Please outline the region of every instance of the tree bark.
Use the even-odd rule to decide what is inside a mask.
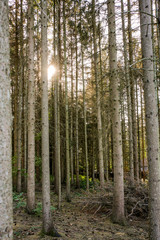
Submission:
[[[126,82],[127,96],[128,114],[128,120],[129,138],[129,154],[130,172],[130,182],[133,187],[134,184],[134,167],[133,150],[133,142],[132,125],[132,113],[131,96],[131,90],[130,83],[129,68],[127,52],[127,44],[125,31],[125,27],[124,12],[123,0],[121,0],[121,11],[122,23],[123,41],[124,53],[125,71],[125,78]]]
[[[71,141],[70,148],[70,157],[71,173],[71,182],[73,185],[74,181],[74,171],[73,156],[73,103],[74,105],[73,100],[74,102],[73,97],[73,46],[71,45],[71,105],[70,120],[70,143]],[[71,37],[71,42],[72,44],[72,35]]]
[[[81,54],[82,70],[82,74],[83,90],[83,107],[84,123],[84,139],[85,145],[84,143],[85,147],[85,158],[86,174],[86,189],[89,190],[89,176],[88,159],[88,149],[87,132],[87,125],[86,102],[86,86],[84,72],[84,50],[82,34],[82,27],[81,23],[82,19],[81,20],[82,12],[82,6],[79,7],[81,7],[80,12],[81,10],[80,21],[80,31],[81,47]]]
[[[68,104],[68,89],[67,72],[67,66],[66,49],[66,20],[65,5],[65,1],[63,1],[63,23],[64,41],[64,57],[65,75],[65,116],[66,134],[66,197],[67,201],[69,201],[71,200],[70,193],[70,166],[69,149],[69,121]]]
[[[33,1],[29,0],[28,1],[28,14],[29,18],[28,21],[29,41],[29,52],[28,56],[29,62],[29,74],[28,79],[29,77],[28,84],[28,164],[27,191],[27,209],[29,213],[32,213],[35,207],[35,89],[34,68],[34,14]]]
[[[18,158],[17,160],[18,164],[18,168],[17,185],[17,192],[21,192],[22,190],[22,98],[23,94],[22,90],[23,86],[23,13],[22,8],[23,10],[23,5],[22,0],[20,1],[21,6],[20,9],[21,7],[20,15],[21,15],[19,36],[20,42],[20,58],[19,65],[20,63],[19,73],[20,77],[19,78],[19,85],[18,100],[19,98],[18,105],[18,145],[17,143],[18,151]]]
[[[19,66],[19,57],[18,52],[19,54],[18,47],[18,0],[16,0],[16,4],[15,23],[15,73],[16,71],[15,75],[14,90],[14,167],[15,175],[13,177],[13,185],[17,190],[17,172],[16,174],[17,169],[18,165],[17,167],[18,149],[18,114],[18,82],[19,76],[18,78]]]
[[[137,127],[136,114],[136,110],[135,93],[135,83],[132,69],[130,67],[130,74],[131,92],[131,96],[132,114],[132,124],[133,142],[133,152],[135,167],[134,169],[135,179],[138,185],[139,183],[139,168],[138,155],[137,138]],[[132,65],[133,63],[133,45],[132,36],[131,19],[131,8],[130,4],[131,0],[128,0],[128,28],[129,46],[129,64]]]
[[[102,141],[103,143],[102,134],[102,124],[101,107],[100,90],[100,81],[97,67],[98,67],[97,47],[96,27],[95,7],[95,0],[92,0],[92,16],[93,32],[93,36],[94,54],[94,67],[96,86],[96,97],[97,115],[98,135],[98,139],[99,157],[99,166],[100,180],[100,184],[102,188],[104,185],[104,169],[103,152],[103,146]]]
[[[49,161],[49,134],[48,113],[48,83],[47,72],[48,62],[47,51],[48,53],[47,46],[47,2],[46,0],[42,0],[41,5],[42,3],[41,20],[41,45],[41,73],[42,95],[42,191],[43,221],[43,230],[45,234],[50,234],[52,230],[52,223],[50,205],[50,182]]]
[[[151,4],[150,0],[139,0],[141,33],[142,55],[143,61],[144,83],[144,94],[146,114],[146,127],[147,145],[147,149],[149,165],[149,196],[150,206],[149,210],[150,218],[150,240],[155,240],[160,239],[160,200],[159,202],[160,196],[160,176],[159,153],[159,137],[158,116],[158,112],[156,92],[156,87],[154,81],[153,53],[152,44],[151,18]]]
[[[13,223],[12,195],[12,177],[11,158],[12,158],[11,154],[12,150],[11,137],[11,127],[12,123],[11,106],[11,99],[10,92],[11,94],[10,79],[10,67],[9,58],[10,60],[9,51],[9,31],[8,8],[8,0],[4,0],[0,2],[0,43],[0,104],[0,240],[13,240],[13,231],[12,227]]]
[[[77,37],[78,33],[77,29],[77,25],[76,8],[76,3],[74,3],[75,17],[75,43],[76,59],[76,121],[75,119],[76,123],[76,185],[78,189],[80,187],[79,178],[79,120],[78,122],[79,115],[79,111],[78,107],[79,109],[78,102],[78,48]]]
[[[115,16],[115,1],[113,0],[108,0],[108,10],[109,44],[109,55],[110,77],[110,83],[111,105],[112,117],[113,149],[114,171],[114,189],[113,206],[113,210],[112,217],[113,221],[119,223],[123,224],[124,222],[124,193],[123,170],[123,164],[122,141],[121,127],[120,114],[120,107],[119,84],[119,80],[117,76],[117,52],[116,39]]]

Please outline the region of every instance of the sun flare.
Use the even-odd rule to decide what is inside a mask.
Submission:
[[[54,75],[56,71],[56,68],[52,65],[51,64],[48,68],[48,79],[50,80]]]

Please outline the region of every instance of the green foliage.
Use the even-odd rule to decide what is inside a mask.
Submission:
[[[16,175],[17,177],[17,169],[16,164],[17,160],[17,156],[13,156],[12,159],[12,173],[13,179]],[[25,169],[21,169],[21,174],[22,176],[26,176],[28,174],[25,173]]]
[[[15,208],[18,208],[16,209],[23,207],[27,206],[26,205],[26,202],[24,201],[23,192],[19,193],[15,193],[14,191],[13,196],[13,200],[15,204]]]
[[[17,160],[17,156],[13,156],[12,159],[12,174],[14,178],[17,174],[17,168],[14,166],[17,164],[15,164]]]
[[[41,139],[41,134],[42,136],[41,132],[37,132],[39,133],[36,133],[35,137],[35,141],[40,141]]]
[[[37,167],[41,167],[42,163],[42,161],[41,157],[36,156],[35,159],[35,166]]]
[[[23,176],[27,176],[27,172],[26,174],[25,169],[21,169],[21,175]]]
[[[35,215],[40,216],[41,216],[42,210],[42,203],[39,202],[34,210]]]
[[[14,234],[14,236],[19,237],[21,235],[21,231],[15,231]]]
[[[53,184],[54,182],[54,176],[52,175],[50,175],[50,183]]]
[[[87,187],[87,180],[86,176],[82,175],[79,175],[80,187],[81,188],[85,190]],[[89,178],[89,187],[92,188],[93,188],[93,183],[92,178]],[[76,176],[75,177],[76,179]]]
[[[36,181],[38,181],[38,183],[41,179],[42,175],[42,161],[41,157],[36,156],[35,159],[36,174]]]
[[[22,199],[23,197],[23,192],[19,193],[13,192],[13,201],[18,201]]]
[[[37,205],[37,206],[34,210],[35,215],[40,216],[41,216],[42,212],[42,204],[40,201]],[[50,207],[52,208],[50,208],[52,212],[56,210],[56,208],[52,206]]]
[[[52,208],[50,208],[52,212],[53,212],[57,209],[53,206],[50,207]]]

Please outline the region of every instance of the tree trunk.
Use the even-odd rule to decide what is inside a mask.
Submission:
[[[19,81],[19,85],[18,100],[19,98],[18,105],[18,142],[17,146],[18,150],[18,158],[17,160],[18,164],[18,168],[17,185],[17,192],[21,192],[22,190],[22,98],[23,92],[22,94],[23,80],[23,10],[22,12],[23,4],[21,0],[21,18],[19,35],[20,43],[20,62],[19,60],[20,67],[19,76],[20,74]]]
[[[70,148],[70,159],[71,163],[70,161],[71,165],[71,182],[73,185],[74,181],[74,171],[73,156],[73,103],[74,105],[73,100],[73,61],[72,63],[73,59],[73,46],[71,45],[71,106],[70,121],[70,143],[71,141]],[[71,37],[71,42],[72,44],[72,35]]]
[[[58,42],[58,69],[57,88],[57,130],[58,150],[57,167],[58,173],[57,177],[58,185],[58,206],[60,210],[61,200],[61,156],[60,158],[61,154],[60,149],[61,148],[60,133],[60,91],[61,73],[61,39],[61,0],[58,0]]]
[[[29,213],[32,213],[35,207],[35,89],[34,68],[34,16],[33,1],[29,0],[28,3],[28,12],[29,20],[28,24],[29,38],[29,52],[28,56],[29,62],[29,66],[28,95],[28,164],[27,191],[27,209]]]
[[[133,142],[133,152],[135,167],[134,171],[135,175],[135,178],[137,182],[138,185],[139,181],[139,168],[138,155],[137,138],[137,128],[136,115],[136,111],[135,94],[135,83],[132,69],[130,68],[130,74],[131,92],[131,96],[132,114],[132,124]],[[133,45],[132,36],[131,19],[131,8],[130,4],[131,0],[128,0],[128,27],[129,45],[129,62],[130,66],[133,64]]]
[[[96,89],[96,97],[97,115],[98,135],[98,139],[99,157],[99,166],[100,180],[100,184],[102,188],[104,185],[104,170],[103,153],[103,146],[102,141],[103,143],[102,136],[102,124],[101,107],[100,90],[100,81],[98,71],[98,63],[97,50],[97,46],[96,29],[96,25],[95,8],[95,0],[92,0],[92,17],[93,31],[93,35],[94,53],[94,69],[95,73]]]
[[[42,95],[42,195],[43,217],[43,230],[45,234],[50,234],[52,231],[52,223],[50,205],[50,181],[49,162],[49,134],[48,113],[48,85],[47,72],[48,62],[47,51],[48,53],[47,46],[47,2],[46,0],[42,0],[41,22],[41,73]]]
[[[134,184],[134,167],[133,150],[133,143],[132,126],[132,121],[131,96],[130,80],[129,73],[129,67],[127,53],[127,44],[126,39],[125,28],[124,11],[123,0],[121,0],[121,11],[122,23],[123,41],[124,53],[125,71],[125,77],[127,93],[127,97],[128,113],[128,117],[129,141],[129,154],[130,172],[130,182],[133,187]]]
[[[59,88],[59,84],[61,77],[61,68],[60,70],[61,62],[61,30],[60,26],[61,22],[60,19],[61,1],[59,0],[57,3],[57,8],[58,16],[57,20],[58,24],[57,41],[56,40],[57,46],[56,44],[57,50],[57,55],[55,61],[55,63],[57,71],[54,77],[54,81],[55,85],[54,90],[54,104],[55,132],[55,191],[58,195],[58,206],[60,209],[61,201],[61,172],[60,153],[60,105],[59,101],[60,99]]]
[[[137,129],[138,143],[138,154],[139,168],[139,178],[141,178],[141,174],[140,176],[141,172],[141,154],[140,139],[140,124],[139,109],[139,99],[138,88],[138,84],[136,81],[136,95],[137,109]]]
[[[64,57],[65,75],[65,116],[66,134],[66,197],[67,201],[70,201],[70,168],[69,148],[69,121],[68,104],[68,90],[67,73],[67,66],[66,49],[66,20],[65,5],[65,1],[63,1],[63,22],[64,40]]]
[[[82,74],[83,90],[83,106],[84,122],[84,139],[85,145],[84,143],[85,147],[85,158],[86,174],[86,184],[87,182],[86,187],[88,191],[89,189],[89,176],[88,159],[88,149],[87,132],[87,124],[86,107],[86,88],[84,72],[84,50],[82,34],[82,26],[80,25],[80,30],[81,46],[81,53],[82,69]],[[81,19],[82,13],[80,16],[80,23],[81,25]],[[82,6],[80,6],[81,8],[81,14],[82,12]]]
[[[146,127],[147,145],[147,149],[149,165],[149,197],[150,205],[149,203],[150,209],[149,208],[150,216],[150,240],[156,240],[160,239],[160,200],[159,202],[160,196],[160,176],[159,153],[159,134],[158,119],[158,115],[157,100],[154,80],[153,55],[152,42],[151,19],[151,4],[150,0],[140,0],[140,20],[141,32],[142,54],[143,61],[144,81],[144,95],[146,111]]]
[[[12,158],[11,154],[12,150],[11,139],[11,127],[12,123],[11,106],[11,98],[10,94],[11,90],[10,85],[10,69],[9,58],[10,60],[9,51],[9,32],[8,9],[8,0],[4,0],[0,2],[0,43],[0,85],[0,234],[1,240],[13,240],[13,231],[12,227],[13,223],[12,194],[12,177],[11,158]]]
[[[76,8],[76,3],[74,3],[75,17],[75,43],[76,59],[76,185],[78,189],[80,187],[79,178],[79,123],[78,119],[79,115],[78,102],[78,48],[77,37],[78,33],[77,29],[77,25]]]
[[[144,167],[145,163],[145,144],[144,139],[145,141],[144,128],[144,117],[143,110],[144,112],[143,105],[143,93],[142,88],[143,90],[142,84],[141,82],[140,88],[141,98],[140,97],[141,103],[141,135],[142,143],[141,147],[142,155],[141,154],[142,159],[142,163],[143,177],[143,181],[145,181],[145,167],[144,169],[145,165]]]
[[[16,172],[17,171],[17,167],[18,149],[18,114],[18,77],[19,67],[18,44],[18,0],[16,0],[16,8],[15,25],[15,75],[14,92],[14,171]],[[17,190],[17,174],[15,173],[15,176],[13,176],[13,185]]]
[[[115,16],[115,9],[114,0],[108,0],[108,9],[109,43],[109,55],[110,77],[110,86],[111,102],[112,120],[113,142],[113,149],[114,171],[114,190],[113,205],[113,209],[112,218],[114,222],[120,223],[124,223],[124,193],[123,170],[123,165],[122,142],[122,137],[121,130],[120,113],[119,84],[119,80],[117,77],[117,54],[116,39]]]

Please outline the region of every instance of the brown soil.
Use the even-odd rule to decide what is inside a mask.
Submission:
[[[72,202],[69,203],[65,201],[65,195],[62,196],[62,207],[60,211],[56,209],[53,213],[53,219],[54,225],[58,232],[61,234],[62,238],[55,238],[47,236],[44,236],[41,234],[42,216],[32,215],[27,214],[24,207],[16,208],[18,202],[14,202],[14,239],[42,239],[77,240],[142,240],[148,240],[148,221],[146,217],[143,220],[143,215],[140,217],[134,216],[134,212],[130,217],[127,218],[127,224],[123,226],[117,224],[113,224],[110,219],[111,211],[111,205],[109,206],[111,199],[108,194],[106,195],[108,207],[105,208],[106,202],[104,205],[103,199],[106,193],[104,190],[93,191],[89,193],[81,190],[75,190],[72,194]],[[52,202],[52,206],[56,207],[57,201],[57,197],[53,192],[51,196]],[[41,201],[41,193],[37,191],[36,195],[37,203]],[[25,202],[25,194],[23,194],[23,199]],[[100,200],[100,195],[101,197],[101,203]]]

